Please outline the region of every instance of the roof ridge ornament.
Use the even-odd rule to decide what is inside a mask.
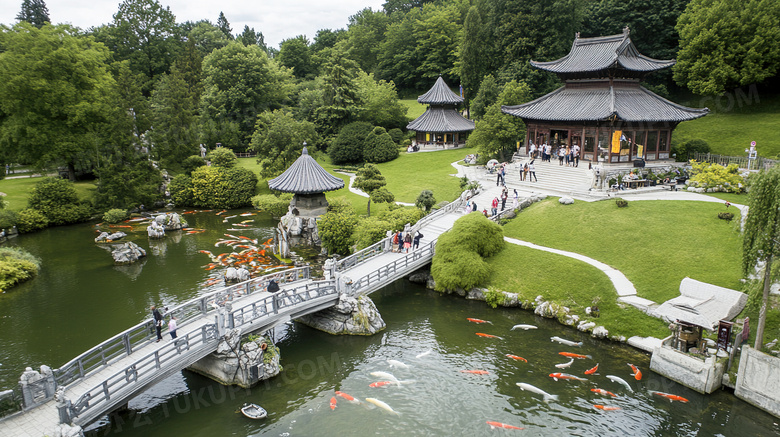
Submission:
[[[623,35],[627,37],[630,34],[630,30],[628,25],[626,25],[623,29]]]
[[[579,39],[580,37],[580,32],[576,32],[575,35],[575,39]]]

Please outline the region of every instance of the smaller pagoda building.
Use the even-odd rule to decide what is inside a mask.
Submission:
[[[625,28],[622,34],[582,39],[576,34],[570,53],[562,58],[548,62],[529,61],[533,67],[557,74],[564,85],[553,92],[527,103],[514,106],[502,106],[502,112],[523,119],[527,129],[525,143],[526,151],[532,142],[537,145],[550,144],[553,148],[569,146],[580,153],[580,158],[586,161],[613,163],[629,162],[635,159],[651,161],[670,159],[671,133],[679,123],[705,116],[710,110],[685,107],[663,98],[641,86],[641,82],[649,73],[675,65],[676,60],[657,60],[643,55],[636,49],[629,36],[629,29]]]
[[[279,253],[285,258],[289,257],[289,247],[293,238],[300,239],[304,243],[317,245],[321,243],[318,233],[316,219],[327,212],[328,204],[324,193],[343,188],[345,184],[343,180],[330,174],[323,168],[310,156],[304,142],[301,156],[284,172],[279,176],[268,181],[269,189],[277,191],[294,193],[287,214],[281,218],[279,225],[280,234],[278,240]]]
[[[465,118],[457,111],[457,106],[464,102],[464,98],[452,91],[440,75],[432,88],[424,94],[418,97],[417,101],[422,104],[427,104],[428,108],[422,115],[407,125],[407,129],[416,132],[416,138],[412,145],[420,147],[439,147],[443,148],[452,147],[458,147],[464,145],[469,132],[475,129],[474,121]]]

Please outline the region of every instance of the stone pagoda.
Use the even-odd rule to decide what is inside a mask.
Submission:
[[[420,103],[429,105],[425,112],[419,117],[407,125],[407,129],[417,133],[413,145],[420,147],[439,147],[443,148],[463,146],[467,136],[475,127],[474,121],[464,118],[457,110],[457,106],[464,102],[464,98],[452,91],[440,75],[432,88],[416,100]]]

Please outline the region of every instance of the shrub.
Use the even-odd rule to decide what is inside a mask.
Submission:
[[[29,208],[27,208],[20,211],[18,214],[17,228],[20,233],[27,233],[32,232],[46,228],[49,224],[49,221],[43,213],[37,210]]]
[[[393,128],[388,131],[388,133],[393,141],[397,144],[400,144],[401,142],[404,138],[404,134],[402,130],[398,128]]]
[[[379,213],[379,219],[389,223],[387,230],[401,229],[408,223],[413,224],[425,216],[425,213],[421,210],[417,208],[406,208],[398,206],[400,207]]]
[[[251,200],[252,205],[257,209],[268,213],[274,217],[281,217],[287,214],[293,194],[291,193],[284,193],[279,196],[272,194],[254,196]]]
[[[191,176],[192,171],[199,167],[207,165],[206,160],[199,155],[191,155],[184,160],[181,165],[183,170],[186,175]]]
[[[493,308],[497,308],[499,305],[503,305],[506,300],[506,295],[499,290],[491,288],[486,291],[482,293],[485,299],[485,302]]]
[[[0,249],[0,292],[3,292],[9,288],[19,283],[29,279],[37,275],[40,265],[40,260],[28,252],[18,248],[8,248],[4,247]]]
[[[234,152],[230,149],[226,147],[218,147],[212,151],[207,154],[207,159],[211,162],[212,166],[226,168],[232,168],[236,166],[237,162],[237,158]]]
[[[0,229],[9,229],[16,225],[18,220],[18,216],[17,213],[11,210],[7,210],[3,209],[4,210],[0,210]]]
[[[390,161],[398,157],[399,154],[398,147],[383,127],[376,127],[371,133],[366,136],[363,151],[363,158],[366,162],[379,163]]]
[[[730,164],[727,168],[719,164],[705,162],[699,163],[693,160],[691,162],[693,176],[688,181],[689,186],[700,187],[706,189],[714,189],[720,191],[726,191],[734,193],[738,193],[744,190],[745,180],[739,173],[737,164]]]
[[[254,193],[257,183],[257,176],[251,171],[242,167],[230,168],[210,166],[212,167],[201,167],[193,171],[192,178],[192,186],[193,206],[199,207],[232,209],[251,205],[251,198]]]
[[[458,240],[467,248],[474,251],[482,257],[489,257],[501,251],[505,244],[503,237],[503,229],[499,225],[480,214],[471,213],[458,219],[454,224],[451,230],[454,234],[458,235]]]
[[[172,179],[168,186],[168,190],[175,205],[180,207],[187,206],[193,206],[194,204],[192,178],[185,174],[179,174]]]
[[[686,162],[694,152],[705,153],[710,153],[710,148],[707,142],[701,139],[693,139],[672,147],[671,153],[676,154],[675,159],[678,162]]]
[[[108,223],[115,224],[120,222],[128,218],[128,214],[126,210],[122,209],[111,209],[103,214],[103,221]]]
[[[34,186],[28,199],[28,207],[40,211],[46,218],[49,225],[62,225],[76,223],[88,220],[91,214],[91,208],[88,203],[79,201],[76,191],[72,183],[64,179],[52,178],[45,178]]]
[[[615,201],[616,205],[621,208],[629,206],[628,205],[628,201],[627,201],[624,199],[620,198],[616,198]]]
[[[350,253],[350,246],[353,232],[358,222],[358,218],[352,208],[346,209],[336,211],[329,211],[320,218],[318,226],[320,238],[323,246],[331,252],[346,255]]]
[[[725,220],[730,221],[732,220],[734,216],[733,213],[725,212],[722,212],[718,213],[718,218],[721,219]]]
[[[431,190],[423,190],[420,194],[416,200],[415,205],[417,208],[424,209],[427,213],[436,203],[436,201]]]
[[[333,164],[357,163],[363,161],[363,148],[366,137],[371,133],[373,128],[371,124],[367,122],[353,122],[343,127],[328,149],[328,153]]]
[[[378,216],[361,218],[355,227],[352,236],[352,241],[357,250],[359,250],[369,246],[385,238],[388,230],[395,229],[389,222],[379,217]]]

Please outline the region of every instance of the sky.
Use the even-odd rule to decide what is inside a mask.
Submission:
[[[220,11],[224,12],[234,34],[241,33],[245,25],[263,33],[266,44],[270,47],[279,48],[280,41],[300,35],[306,35],[311,42],[319,29],[346,28],[348,17],[368,7],[378,11],[385,0],[258,0],[252,1],[230,0],[211,1],[201,0],[157,0],[164,6],[169,6],[176,19],[177,23],[207,19],[216,24]],[[113,22],[113,16],[117,10],[121,0],[45,0],[52,23],[68,23],[85,30],[91,27]],[[21,8],[22,0],[0,0],[0,24],[11,25],[16,23],[16,17]]]

